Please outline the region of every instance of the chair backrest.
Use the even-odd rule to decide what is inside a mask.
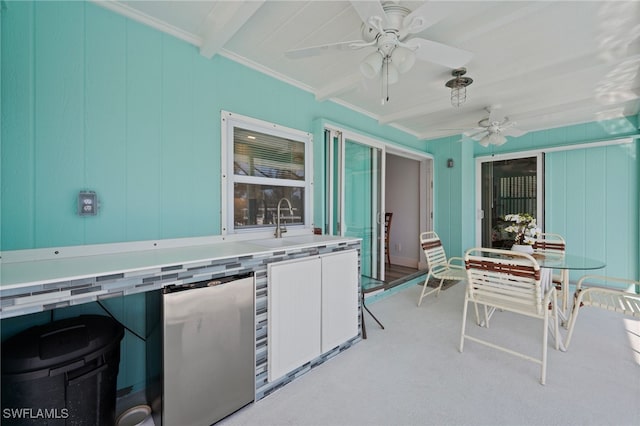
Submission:
[[[534,258],[528,254],[515,251],[486,248],[472,248],[466,252],[464,257],[468,280],[467,290],[471,300],[502,309],[529,315],[539,316],[544,313],[540,281],[540,267]]]
[[[441,241],[436,232],[428,231],[420,234],[420,242],[426,258],[429,269],[431,269],[438,264],[447,264],[447,259],[446,254],[441,242]]]
[[[561,254],[566,251],[566,244],[564,239],[561,235],[553,233],[542,233],[534,240],[533,249],[539,252],[556,253]]]
[[[392,212],[389,212],[385,213],[385,240],[388,242],[390,238],[390,231],[393,214]]]

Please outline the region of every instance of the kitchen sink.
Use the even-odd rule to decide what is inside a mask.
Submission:
[[[252,244],[265,247],[283,247],[292,245],[296,245],[288,238],[275,238],[271,239],[257,240],[252,240],[251,243]]]
[[[315,244],[333,240],[340,237],[324,235],[304,235],[300,236],[295,236],[279,238],[274,238],[255,240],[251,240],[250,243],[256,245],[264,247],[274,248],[294,246],[309,244]]]

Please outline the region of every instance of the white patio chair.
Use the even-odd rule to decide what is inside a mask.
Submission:
[[[420,306],[423,298],[435,292],[437,297],[441,290],[444,280],[466,280],[467,276],[463,264],[463,259],[460,257],[454,257],[447,259],[446,254],[440,239],[436,233],[432,231],[420,233],[420,242],[426,258],[428,269],[428,273],[420,296],[418,302],[418,306]],[[429,279],[433,277],[440,280],[439,286],[427,291]],[[460,265],[451,264],[454,261],[459,261]]]
[[[601,308],[607,310],[621,313],[636,318],[640,318],[640,295],[634,292],[633,286],[640,286],[640,281],[611,277],[595,275],[585,275],[579,279],[576,285],[576,289],[574,295],[574,302],[569,320],[568,332],[564,346],[566,351],[569,347],[577,319],[581,308],[588,306]],[[595,286],[592,282],[598,282],[598,284],[605,282],[611,282],[621,284],[627,288],[608,286],[609,287]],[[592,283],[585,283],[586,279]]]
[[[565,239],[561,235],[553,233],[540,233],[534,241],[533,248],[535,252],[545,254],[565,255],[566,245]],[[568,272],[567,268],[562,270],[552,272],[552,282],[560,293],[562,298],[562,312],[566,312],[568,307]]]
[[[529,254],[505,250],[485,248],[474,248],[467,251],[464,258],[468,277],[468,282],[465,293],[460,348],[461,353],[466,339],[509,353],[541,365],[540,383],[545,384],[546,376],[549,316],[553,315],[555,347],[559,348],[556,290],[552,285],[546,294],[542,294],[540,279],[540,267],[534,258]],[[489,319],[495,310],[507,311],[543,320],[542,354],[540,359],[470,335],[466,333],[466,319],[469,301],[479,305],[485,305],[485,327],[489,328]]]

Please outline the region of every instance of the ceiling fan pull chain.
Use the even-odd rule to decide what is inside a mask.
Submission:
[[[381,85],[380,90],[381,88],[381,105],[385,105],[385,93],[384,86],[385,88],[384,74],[380,80]]]
[[[390,102],[389,101],[389,63],[387,59],[385,68],[386,72],[386,103]]]

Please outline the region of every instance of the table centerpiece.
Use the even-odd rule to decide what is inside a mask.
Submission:
[[[527,213],[518,213],[516,214],[509,214],[505,215],[504,220],[508,222],[512,222],[512,224],[504,228],[505,232],[515,233],[514,243],[511,250],[529,253],[533,253],[533,243],[541,231],[537,226],[536,219],[531,215]]]

